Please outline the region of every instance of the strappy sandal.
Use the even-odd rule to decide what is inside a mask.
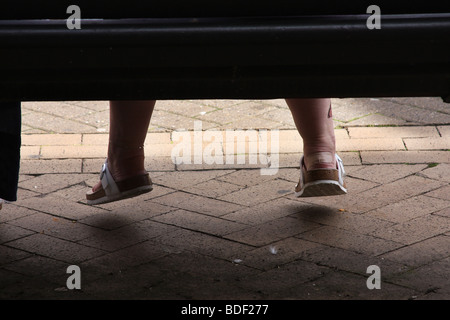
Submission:
[[[300,165],[300,178],[298,183],[295,188],[295,197],[312,197],[325,196],[342,195],[347,193],[346,185],[344,181],[345,173],[343,163],[340,157],[336,154],[335,156],[337,169],[319,169],[307,170],[304,161],[304,157],[301,158]]]
[[[100,178],[102,186],[98,191],[90,191],[86,194],[87,204],[92,205],[103,204],[133,197],[152,191],[153,188],[151,179],[148,173],[123,180],[124,181],[115,182],[108,168],[107,160],[102,167]]]

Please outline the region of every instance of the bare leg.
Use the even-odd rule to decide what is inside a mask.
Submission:
[[[115,181],[119,182],[131,177],[146,173],[144,163],[145,157],[143,148],[152,114],[156,101],[154,100],[147,100],[145,101],[110,101],[110,127],[108,153],[108,167]],[[102,186],[100,182],[93,189],[94,192]]]
[[[319,168],[335,168],[335,164],[334,155],[336,151],[334,129],[331,110],[331,99],[286,99],[286,102],[289,107],[298,131],[303,139],[305,164],[308,169]],[[327,154],[332,156],[331,161],[317,161],[316,154]]]

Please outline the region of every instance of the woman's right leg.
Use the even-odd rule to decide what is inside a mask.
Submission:
[[[127,181],[131,178],[142,176],[146,174],[144,163],[145,158],[144,149],[144,144],[147,134],[149,125],[156,101],[154,100],[142,100],[140,101],[110,101],[110,123],[109,140],[107,160],[107,166],[115,182]],[[101,191],[102,185],[100,180],[93,188],[91,193],[95,193]],[[89,195],[88,200],[95,196]]]

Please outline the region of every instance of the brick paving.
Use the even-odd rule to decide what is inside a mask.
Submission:
[[[154,191],[136,198],[97,206],[88,206],[84,199],[85,192],[98,181],[98,173],[106,154],[109,125],[108,103],[103,101],[31,102],[23,103],[22,164],[17,202],[5,204],[0,213],[0,299],[381,299],[450,299],[450,106],[437,98],[390,98],[386,99],[333,99],[338,152],[347,170],[348,195],[322,198],[294,198],[293,190],[298,178],[298,162],[301,155],[302,143],[283,100],[252,101],[234,100],[158,101],[146,142],[146,165],[154,183]],[[180,138],[196,138],[190,132],[200,123],[204,131],[200,145],[201,154],[196,154],[194,145],[191,156],[182,163],[174,161],[173,149],[180,146]],[[254,151],[248,143],[242,152],[227,146],[225,134],[239,132],[256,141],[268,142]],[[72,265],[79,266],[81,273],[81,289],[69,289],[67,268]],[[381,272],[381,289],[369,289],[367,267],[377,265]],[[274,171],[261,171],[277,164]]]

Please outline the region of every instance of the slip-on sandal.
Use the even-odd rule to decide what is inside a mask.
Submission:
[[[102,186],[98,191],[90,191],[86,194],[87,204],[92,205],[102,204],[133,197],[152,191],[153,188],[151,179],[148,173],[143,175],[141,175],[126,179],[122,181],[115,182],[108,168],[107,161],[103,165],[101,170],[100,179]]]
[[[298,183],[295,188],[295,197],[314,197],[325,196],[342,195],[347,193],[346,185],[344,181],[345,173],[343,163],[340,157],[336,154],[335,156],[337,169],[319,169],[307,170],[304,161],[304,157],[301,158],[300,163],[300,178]]]

